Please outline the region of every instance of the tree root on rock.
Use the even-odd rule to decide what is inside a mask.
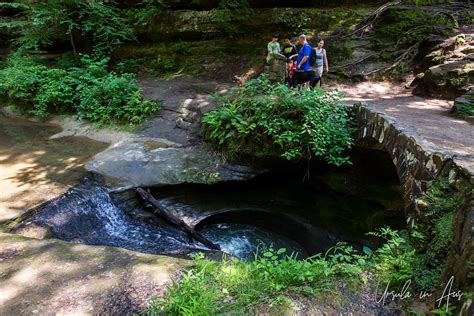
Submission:
[[[399,1],[395,1],[386,3],[378,8],[370,15],[356,26],[355,30],[344,36],[341,38],[359,37],[363,35],[368,31],[372,29],[373,25],[376,23],[379,18],[388,8],[401,4],[401,0],[397,0]]]

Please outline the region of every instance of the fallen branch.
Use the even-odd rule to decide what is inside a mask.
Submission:
[[[145,206],[154,209],[153,213],[160,216],[174,226],[183,231],[190,237],[198,241],[207,247],[213,250],[221,250],[219,246],[215,244],[206,238],[200,233],[195,230],[188,225],[181,219],[170,211],[157,200],[156,200],[150,192],[145,190],[141,188],[137,188],[137,193],[145,203]]]
[[[235,75],[233,78],[233,82],[235,82],[239,87],[243,86],[246,82],[256,77],[261,74],[264,70],[265,65],[261,66],[256,69],[253,68],[241,75]]]

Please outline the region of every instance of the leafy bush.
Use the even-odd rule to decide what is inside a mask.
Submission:
[[[414,274],[414,263],[416,250],[412,245],[407,237],[402,235],[398,232],[387,228],[383,228],[378,231],[369,234],[386,240],[383,246],[376,250],[373,263],[373,272],[377,277],[378,280],[384,284],[390,283],[394,287],[403,285],[406,281],[411,279]]]
[[[108,59],[94,60],[87,56],[81,58],[82,66],[65,69],[55,68],[49,68],[30,59],[16,56],[9,60],[6,68],[0,70],[0,95],[17,104],[23,105],[29,113],[38,116],[46,116],[51,113],[75,113],[81,118],[103,124],[115,122],[137,124],[157,110],[158,105],[154,102],[143,98],[141,89],[138,88],[132,74],[117,74],[107,70]]]
[[[6,67],[0,71],[0,94],[17,103],[25,103],[32,101],[36,93],[44,78],[44,74],[48,69],[47,67],[36,63],[30,59],[24,59],[15,57],[8,60]]]
[[[151,64],[151,68],[159,72],[169,72],[174,71],[177,69],[178,65],[177,61],[175,57],[169,57],[157,56],[157,58],[152,61]]]
[[[21,48],[28,50],[37,50],[48,46],[57,41],[69,41],[72,49],[77,56],[79,48],[77,45],[92,41],[95,53],[104,56],[117,46],[125,41],[134,40],[133,30],[124,18],[122,18],[114,0],[100,1],[65,0],[44,0],[42,1],[32,1],[21,6],[23,19],[22,23],[17,23],[18,31],[20,36],[17,42]],[[8,4],[0,3],[0,7],[10,6]]]
[[[142,0],[136,2],[133,7],[128,7],[125,11],[125,15],[130,22],[132,24],[136,26],[145,27],[149,25],[151,21],[159,15],[163,11],[167,8],[166,3],[162,0]]]
[[[204,135],[207,140],[218,149],[230,156],[245,154],[257,156],[281,156],[287,159],[307,158],[316,157],[321,158],[334,165],[339,165],[349,162],[348,158],[344,154],[345,150],[351,147],[353,142],[351,130],[352,121],[349,108],[341,102],[339,92],[335,91],[296,89],[291,89],[282,84],[274,85],[264,78],[249,81],[243,87],[231,89],[229,93],[215,97],[216,102],[220,105],[217,109],[208,113],[203,117]]]
[[[454,235],[453,227],[455,217],[463,202],[463,193],[450,187],[449,180],[445,177],[441,176],[435,179],[427,191],[418,200],[423,210],[423,221],[414,226],[409,236],[402,236],[396,232],[385,229],[371,234],[388,240],[383,247],[377,250],[379,255],[375,261],[374,272],[378,278],[395,286],[402,286],[405,281],[412,280],[412,286],[427,292],[432,292],[439,286],[442,272],[444,268]]]
[[[462,113],[469,116],[474,116],[474,97],[469,96],[465,96],[465,98],[469,100],[469,103],[457,103],[455,104],[457,112]]]
[[[189,54],[192,48],[190,43],[188,42],[183,41],[179,41],[173,45],[173,49],[175,54],[181,55],[185,56]]]

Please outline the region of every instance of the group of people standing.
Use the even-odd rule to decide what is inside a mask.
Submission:
[[[313,48],[307,41],[307,37],[303,34],[298,37],[298,50],[296,45],[292,43],[292,38],[289,36],[285,37],[282,50],[278,41],[279,37],[276,33],[272,37],[272,41],[267,44],[267,63],[269,63],[278,56],[286,58],[288,69],[288,76],[287,81],[291,87],[295,87],[300,84],[309,83],[310,87],[321,86],[321,83],[323,74],[328,72],[328,63],[326,51],[324,48],[324,40],[320,37],[317,42],[317,46]]]

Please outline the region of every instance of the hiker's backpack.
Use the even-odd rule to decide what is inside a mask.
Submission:
[[[311,47],[311,53],[309,59],[309,64],[312,68],[316,63],[316,48]]]

